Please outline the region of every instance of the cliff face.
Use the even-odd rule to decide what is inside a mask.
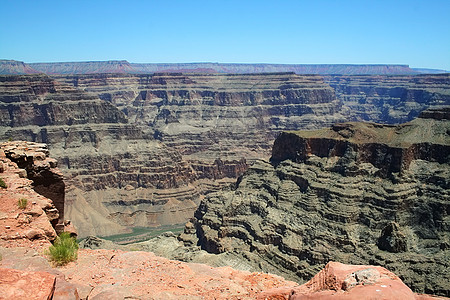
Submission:
[[[0,91],[1,103],[0,112],[0,127],[7,127],[43,126],[66,125],[72,125],[106,123],[126,123],[126,119],[124,115],[109,103],[99,101],[94,95],[88,95],[69,86],[60,84],[49,77],[45,75],[32,75],[28,76],[0,76]]]
[[[256,262],[262,270],[281,273],[302,280],[310,278],[328,261],[335,260],[346,263],[371,264],[380,265],[394,271],[415,291],[445,295],[449,295],[448,283],[450,279],[447,271],[450,266],[450,226],[449,169],[450,138],[449,108],[424,113],[423,117],[406,124],[395,126],[350,123],[312,132],[305,131],[282,134],[276,141],[273,149],[272,164],[263,161],[255,163],[238,181],[236,190],[211,194],[200,205],[195,214],[193,221],[199,243],[203,249],[215,253],[231,251],[239,253],[248,260]],[[189,238],[181,237],[190,243]]]
[[[170,74],[138,75],[119,75],[109,74],[64,76],[57,79],[86,91],[97,94],[100,98],[114,104],[128,116],[130,122],[144,126],[158,139],[181,152],[193,165],[195,169],[201,171],[206,165],[208,170],[199,176],[211,178],[211,174],[220,174],[219,165],[214,162],[218,159],[231,166],[233,161],[240,162],[242,158],[250,159],[270,156],[270,143],[279,131],[288,129],[309,128],[328,125],[345,119],[339,112],[341,104],[335,97],[333,90],[318,76],[300,76],[290,73],[262,74],[255,75],[185,74]],[[222,177],[229,177],[243,170],[237,163],[233,169],[229,169],[229,174],[224,173]]]
[[[25,170],[26,177],[33,182],[33,189],[39,194],[51,200],[57,210],[59,217],[51,221],[53,226],[58,232],[62,232],[64,228],[65,185],[61,171],[57,167],[57,161],[49,157],[49,152],[46,144],[40,144],[25,142],[4,142],[0,146],[6,158],[17,164],[17,167]]]
[[[9,60],[1,60],[0,58],[0,74],[10,75],[23,74],[32,74],[39,73],[39,71],[33,69],[32,67],[25,63],[21,61]]]
[[[45,144],[39,144],[27,142],[6,142],[0,144],[0,177],[5,182],[5,187],[0,187],[0,247],[13,247],[22,246],[39,248],[43,246],[48,246],[56,237],[56,231],[61,232],[65,230],[64,210],[64,184],[61,173],[56,167],[56,161],[48,157],[48,151]],[[23,203],[19,207],[19,201]]]
[[[360,121],[369,121],[383,123],[403,123],[409,121],[418,116],[420,112],[429,107],[443,105],[450,105],[450,74],[445,74],[426,75],[408,76],[385,76],[381,75],[371,76],[325,76],[324,80],[335,90],[337,98],[343,102],[343,106],[349,109],[351,113],[349,120]]]
[[[197,187],[192,185],[196,178],[194,171],[182,158],[178,152],[168,148],[143,132],[138,126],[129,124],[125,115],[110,103],[101,100],[94,95],[85,93],[70,86],[57,82],[45,75],[31,75],[29,76],[0,76],[0,111],[1,119],[0,136],[4,139],[13,138],[48,143],[52,156],[58,160],[60,167],[67,179],[66,214],[78,226],[81,237],[90,234],[106,235],[125,231],[130,226],[152,226],[164,224],[183,223],[199,203]]]
[[[372,119],[385,122],[395,122],[410,118],[425,108],[449,102],[449,75],[437,75],[410,77],[400,76],[333,76],[334,85],[329,78],[314,75],[304,76],[288,73],[250,74],[192,74],[167,73],[148,75],[116,74],[98,74],[55,76],[56,80],[44,75],[0,76],[0,135],[3,139],[14,138],[48,143],[53,157],[57,158],[63,171],[68,177],[67,211],[71,219],[81,223],[80,234],[106,235],[125,230],[126,226],[150,226],[164,224],[183,223],[195,209],[202,195],[233,182],[256,159],[268,159],[274,138],[282,131],[320,128],[348,120]],[[395,93],[401,85],[401,93]]]
[[[336,170],[344,174],[351,173],[351,166],[363,163],[370,163],[378,169],[377,175],[386,176],[392,173],[407,171],[414,160],[424,160],[442,163],[448,162],[449,140],[447,127],[436,121],[444,120],[450,120],[450,107],[438,109],[431,109],[422,113],[419,119],[400,125],[382,125],[374,123],[346,123],[336,124],[329,128],[316,131],[284,132],[276,140],[273,147],[271,161],[275,164],[287,159],[297,162],[306,162],[310,156],[326,157],[334,156],[346,159],[341,162],[342,168]]]
[[[243,169],[232,162],[269,157],[271,141],[283,130],[312,129],[329,126],[337,122],[352,120],[357,121],[365,120],[386,123],[399,123],[411,120],[428,107],[450,104],[450,74],[411,76],[324,76],[302,76],[289,73],[255,74],[193,74],[167,73],[150,75],[104,74],[61,76],[58,80],[97,95],[102,99],[115,105],[128,116],[130,122],[141,125],[158,139],[181,152],[199,173],[200,177],[216,179],[215,175],[221,174],[215,161],[219,159],[230,166],[236,166],[221,177],[232,177]]]

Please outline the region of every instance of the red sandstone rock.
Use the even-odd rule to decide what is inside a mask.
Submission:
[[[22,271],[11,269],[0,268],[0,299],[24,299],[31,300],[35,299],[37,300],[52,299],[53,294],[55,287],[55,276],[45,272],[40,272]]]
[[[48,247],[51,241],[56,238],[56,233],[50,222],[58,218],[58,212],[50,199],[36,193],[33,188],[33,182],[26,178],[26,171],[20,168],[6,156],[1,147],[0,152],[0,161],[4,167],[0,177],[5,181],[7,188],[0,188],[0,246],[9,247],[14,247],[23,246],[37,248]],[[18,201],[23,198],[27,200],[27,206],[23,209],[19,208]],[[33,154],[28,153],[30,158]],[[21,173],[25,171],[25,176]],[[41,155],[38,152],[37,156]]]
[[[125,297],[133,297],[141,299],[253,299],[264,290],[284,286],[291,288],[298,286],[293,282],[287,281],[280,277],[275,275],[260,273],[253,273],[235,270],[229,267],[215,268],[201,264],[186,263],[165,259],[148,252],[125,252],[117,250],[96,250],[80,249],[77,261],[60,268],[70,283],[85,285],[93,287],[88,299],[116,299],[109,296],[118,295]]]
[[[396,275],[384,268],[379,266],[355,265],[347,265],[336,262],[329,262],[324,269],[314,276],[311,280],[297,288],[292,289],[282,288],[264,292],[259,295],[258,299],[283,299],[296,300],[319,299],[379,299],[404,300],[409,299],[413,300],[438,299],[446,299],[444,298],[438,298],[426,295],[418,295],[413,293]]]

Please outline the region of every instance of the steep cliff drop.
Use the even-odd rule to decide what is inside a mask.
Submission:
[[[195,234],[202,248],[213,253],[235,252],[261,269],[299,280],[309,279],[330,260],[346,263],[381,265],[396,273],[415,291],[449,296],[450,292],[448,284],[450,263],[450,200],[448,192],[450,185],[450,107],[424,111],[420,118],[398,126],[367,123],[352,123],[338,124],[328,129],[282,133],[275,142],[270,163],[262,161],[257,162],[238,180],[236,190],[209,195],[199,206],[192,221],[194,230],[186,231]],[[185,233],[180,238],[192,245],[191,235]]]
[[[37,248],[47,245],[56,238],[56,233],[67,231],[76,235],[76,231],[71,223],[64,218],[64,184],[61,172],[57,168],[56,160],[49,158],[47,145],[21,141],[12,141],[10,142],[0,143],[0,177],[5,184],[0,189],[1,206],[0,211],[0,246],[7,247],[23,246]]]

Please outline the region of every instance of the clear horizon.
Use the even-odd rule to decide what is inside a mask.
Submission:
[[[425,68],[450,70],[450,1],[435,0],[429,1],[280,1],[276,3],[269,1],[166,1],[47,1],[43,2],[18,0],[0,3],[0,8],[4,11],[3,22],[10,25],[0,27],[0,58],[28,62],[67,62],[125,60],[132,63],[194,63],[198,62],[288,64],[385,64],[408,65],[412,68]]]

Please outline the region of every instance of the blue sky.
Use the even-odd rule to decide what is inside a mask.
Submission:
[[[319,0],[297,1],[242,1],[199,1],[135,1],[69,0],[45,1],[1,0],[0,58],[20,60],[28,62],[77,61],[124,59],[130,62],[216,62],[255,63],[291,63],[408,64],[412,67],[424,67],[450,70],[450,0],[436,1],[393,0],[387,1],[323,1]]]

